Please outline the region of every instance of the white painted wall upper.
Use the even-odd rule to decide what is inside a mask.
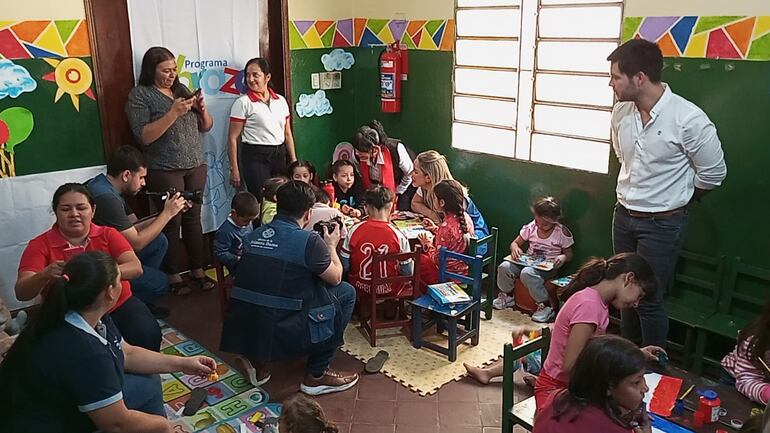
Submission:
[[[85,19],[85,9],[83,0],[30,0],[26,1],[10,0],[0,0],[0,20],[20,21],[27,20],[58,20]]]
[[[288,0],[289,20],[333,20],[344,19],[353,17],[352,5],[354,0]]]
[[[388,1],[360,0],[289,0],[289,16],[290,20],[313,19],[337,19],[353,17],[391,19],[395,18],[414,19],[440,19],[453,17],[454,0],[392,0]],[[709,16],[732,15],[770,15],[770,1],[763,0],[626,0],[625,16],[673,16],[686,15]],[[46,0],[46,3],[54,4],[56,0]],[[76,0],[66,0],[65,3],[71,3]]]
[[[734,15],[739,16],[770,15],[770,2],[765,0],[643,0],[626,0],[625,11],[625,16],[679,16],[684,15],[707,16],[725,16]]]

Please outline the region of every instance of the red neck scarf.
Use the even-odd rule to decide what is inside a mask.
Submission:
[[[381,145],[379,148],[384,163],[381,167],[381,171],[382,185],[389,189],[395,193],[396,189],[393,165],[393,161],[388,147]],[[359,166],[365,190],[367,189],[374,183],[370,177],[370,169],[369,164],[363,163]],[[373,162],[371,158],[369,162]]]

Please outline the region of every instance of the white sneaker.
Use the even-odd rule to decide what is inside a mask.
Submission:
[[[497,297],[497,298],[493,300],[493,308],[498,310],[502,310],[514,306],[515,302],[514,297],[507,294],[503,292],[500,292]]]
[[[538,309],[534,312],[532,316],[532,320],[539,323],[548,323],[554,320],[555,314],[552,308],[541,303],[538,303]]]

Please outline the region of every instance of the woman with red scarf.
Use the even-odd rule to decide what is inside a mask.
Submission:
[[[414,196],[416,189],[412,184],[411,174],[413,169],[414,152],[398,140],[387,137],[382,125],[378,120],[374,120],[359,128],[353,138],[353,145],[363,183],[364,189],[368,189],[372,185],[382,185],[394,192],[397,196],[397,210],[410,210],[412,197]]]
[[[245,182],[247,190],[252,193],[261,201],[263,182],[269,178],[278,175],[285,176],[287,172],[287,164],[296,161],[295,146],[290,124],[290,110],[285,98],[272,90],[269,83],[271,78],[270,67],[265,58],[253,58],[246,63],[244,74],[244,82],[248,91],[235,101],[231,110],[228,145],[228,153],[231,169],[230,183],[240,189],[242,177]],[[238,139],[242,142],[240,160],[242,165],[238,164]]]

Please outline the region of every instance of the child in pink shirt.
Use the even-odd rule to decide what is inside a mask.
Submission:
[[[516,278],[520,277],[538,307],[532,317],[533,321],[544,323],[552,321],[554,317],[554,311],[553,306],[548,305],[549,297],[544,283],[548,280],[554,278],[563,264],[572,259],[572,248],[574,241],[571,233],[566,227],[559,223],[561,216],[561,207],[553,197],[546,197],[538,200],[533,204],[532,209],[534,220],[523,226],[519,234],[510,246],[511,256],[506,258],[498,267],[497,276],[497,282],[500,292],[498,296],[493,302],[493,307],[497,309],[504,309],[514,305],[513,291]],[[553,270],[544,270],[515,263],[524,252],[522,248],[528,243],[527,254],[532,257],[543,258],[553,263]]]
[[[607,260],[593,259],[581,267],[572,283],[567,288],[565,294],[568,299],[559,311],[552,332],[548,355],[535,385],[535,397],[538,410],[548,405],[556,393],[566,388],[569,380],[569,375],[575,361],[590,337],[605,334],[609,320],[609,304],[618,309],[635,308],[646,292],[656,290],[657,283],[654,273],[645,259],[635,253],[620,253]],[[653,346],[649,346],[642,349],[652,361],[663,349]]]
[[[734,350],[723,358],[721,362],[723,367],[736,381],[736,387],[738,391],[755,402],[767,405],[770,401],[770,374],[760,360],[764,361],[766,365],[770,363],[770,301],[765,306],[761,315],[739,333],[738,342]]]
[[[606,260],[600,259],[592,259],[581,267],[575,278],[566,289],[565,294],[568,299],[559,311],[552,331],[548,354],[535,384],[535,395],[537,407],[541,408],[547,405],[556,393],[567,387],[570,372],[575,361],[590,337],[605,333],[609,320],[609,304],[619,309],[635,308],[645,292],[655,290],[657,283],[652,270],[647,262],[640,256],[633,253],[621,253]],[[477,368],[466,365],[469,374],[481,383],[488,383],[490,378],[502,375],[504,365],[500,362],[485,368]],[[650,346],[642,349],[650,359],[655,359],[661,348]],[[531,327],[518,327],[514,332],[513,341],[517,341],[520,335],[532,329]]]

